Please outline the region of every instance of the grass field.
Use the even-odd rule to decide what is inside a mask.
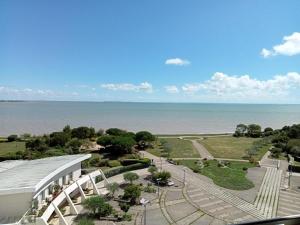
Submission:
[[[153,149],[149,149],[148,151],[152,154],[156,155],[157,156],[161,156],[161,153],[165,153],[163,146],[167,146],[170,150],[169,155],[170,158],[199,158],[200,156],[198,152],[190,141],[174,138],[160,138],[159,141],[160,143],[156,143]],[[165,145],[159,144],[162,143],[165,142]]]
[[[0,142],[0,156],[6,156],[10,154],[13,154],[19,151],[24,151],[25,149],[25,142]]]
[[[210,160],[208,166],[201,169],[199,173],[208,177],[211,178],[216,185],[229,189],[236,190],[246,190],[255,186],[251,181],[246,178],[246,173],[248,173],[242,169],[245,168],[250,168],[255,166],[251,163],[243,162],[235,162],[231,161],[228,167],[218,167],[218,162],[215,160]],[[179,163],[194,170],[198,168],[197,160],[180,160]]]
[[[199,141],[214,157],[219,158],[241,159],[246,155],[245,151],[252,146],[253,142],[259,140],[257,137],[257,139],[251,138],[242,137],[238,138],[230,136],[222,136],[218,137],[209,137],[205,139]],[[266,149],[263,149],[258,153],[257,158],[259,158],[263,156],[263,154],[267,151],[267,147]]]

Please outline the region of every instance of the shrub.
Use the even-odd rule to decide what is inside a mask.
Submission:
[[[124,213],[128,212],[129,208],[130,210],[130,205],[127,203],[123,202],[119,202],[119,205],[122,211],[126,212]]]
[[[142,158],[144,159],[124,159],[120,161],[123,166],[126,166],[138,163],[143,163],[149,165],[151,164],[151,160],[147,158]]]
[[[148,183],[146,187],[144,187],[143,191],[149,193],[155,193],[156,192],[156,188],[154,187],[153,186],[153,185]]]
[[[161,180],[159,182],[159,184],[163,184],[163,185],[167,184],[168,180],[172,177],[171,176],[170,172],[166,171],[160,171],[162,172],[158,172],[153,175],[154,182],[155,181],[159,180],[157,179]]]
[[[116,167],[121,166],[121,163],[117,160],[110,160],[112,161],[108,161],[108,166],[111,167]]]
[[[7,137],[7,141],[10,142],[16,141],[18,139],[18,135],[16,135],[12,134],[14,135],[10,135]]]
[[[115,193],[119,188],[119,184],[115,182],[111,183],[110,182],[107,186],[107,188],[110,192],[110,193],[113,198]]]
[[[94,223],[92,219],[85,217],[84,217],[80,219],[79,220],[77,223],[79,225],[94,225]]]
[[[116,167],[106,171],[104,173],[107,178],[110,177],[114,176],[121,173],[133,170],[142,169],[148,167],[148,165],[142,163],[138,163],[136,164],[135,164],[127,166]]]
[[[83,204],[84,208],[91,211],[94,215],[103,216],[107,216],[111,214],[113,210],[112,206],[105,202],[105,201],[102,197],[98,196],[93,196],[95,197],[91,197],[85,200],[84,200]]]
[[[136,181],[139,177],[138,174],[131,172],[127,172],[129,173],[125,173],[123,176],[125,181],[130,182],[132,184],[135,179]]]
[[[122,220],[125,221],[131,221],[132,219],[132,215],[130,214],[124,213],[123,217],[122,215]]]
[[[123,198],[129,200],[130,200],[131,203],[134,204],[136,203],[138,198],[140,197],[141,193],[141,187],[139,185],[132,184],[128,185],[124,190],[124,193]]]

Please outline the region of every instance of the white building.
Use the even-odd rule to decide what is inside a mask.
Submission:
[[[68,185],[79,179],[81,176],[81,162],[91,157],[90,153],[85,155],[72,155],[53,157],[34,160],[17,160],[0,162],[0,224],[5,224],[18,223],[18,222],[28,210],[32,209],[33,204],[37,208],[41,208],[48,198],[50,198],[53,191],[53,187]]]

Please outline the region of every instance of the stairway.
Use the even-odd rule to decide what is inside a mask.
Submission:
[[[267,170],[264,177],[258,194],[254,203],[254,205],[258,211],[259,210],[266,218],[272,218],[276,216],[277,209],[279,196],[281,178],[282,176],[282,170],[278,170],[277,168],[271,167],[267,167]]]

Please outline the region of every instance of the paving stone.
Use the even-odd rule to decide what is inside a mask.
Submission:
[[[188,203],[186,202],[182,203],[180,203],[175,205],[167,206],[166,209],[171,218],[175,221],[177,221],[197,211],[197,209]]]

